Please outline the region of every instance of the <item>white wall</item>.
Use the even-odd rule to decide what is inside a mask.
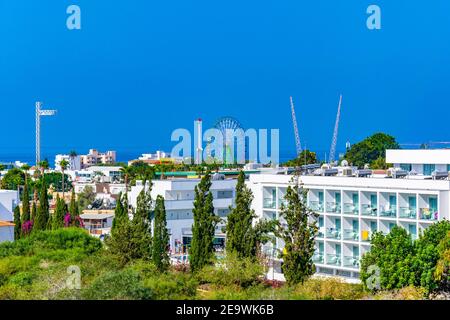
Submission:
[[[450,164],[450,149],[416,149],[412,150],[400,149],[387,149],[386,152],[386,163],[393,163],[398,164],[402,163],[409,164]]]
[[[1,242],[12,241],[10,242],[14,241],[14,226],[7,226],[3,227],[0,227],[0,244]]]
[[[7,221],[13,221],[13,211],[15,207],[18,203],[19,202],[18,197],[18,191],[0,190],[0,220]]]

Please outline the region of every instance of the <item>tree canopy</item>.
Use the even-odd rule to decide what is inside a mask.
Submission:
[[[399,149],[400,147],[393,136],[383,133],[376,133],[371,136],[351,146],[344,156],[344,159],[348,161],[348,163],[361,168],[366,164],[368,164],[375,169],[383,169],[386,167],[385,158],[386,149]]]

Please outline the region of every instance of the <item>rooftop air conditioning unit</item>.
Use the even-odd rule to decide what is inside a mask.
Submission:
[[[445,179],[450,177],[449,172],[445,171],[433,171],[432,174],[432,178],[435,179]]]

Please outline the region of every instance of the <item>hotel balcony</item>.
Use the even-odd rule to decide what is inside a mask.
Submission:
[[[326,257],[326,264],[328,265],[341,266],[342,262],[341,260],[341,256],[339,255],[331,254],[327,254]]]
[[[397,212],[396,208],[391,208],[385,207],[387,208],[382,208],[380,211],[380,217],[390,217],[395,218],[397,216]]]
[[[340,240],[341,238],[341,232],[339,230],[332,228],[327,228],[326,233],[326,238],[331,239],[335,239]]]
[[[268,209],[275,209],[276,207],[276,203],[275,199],[271,198],[266,198],[264,199],[263,200],[263,208]]]
[[[416,209],[414,208],[404,207],[400,207],[399,216],[399,218],[408,219],[416,219]]]
[[[323,264],[324,262],[324,257],[323,253],[314,253],[313,258],[312,256],[312,260],[314,263],[318,263]]]
[[[422,220],[438,221],[438,211],[427,208],[420,208],[419,211],[419,218]]]
[[[362,209],[361,214],[365,216],[377,216],[377,209],[371,205],[369,204],[362,204]]]
[[[350,229],[344,229],[343,232],[343,238],[344,240],[357,241],[359,240],[359,232],[358,230]]]
[[[343,266],[345,267],[354,268],[358,269],[360,265],[359,262],[359,257],[357,256],[344,256],[343,259]]]
[[[341,205],[339,203],[331,202],[327,202],[326,205],[326,212],[331,213],[340,213],[341,211]]]
[[[323,203],[321,203],[318,201],[310,201],[309,204],[310,209],[317,212],[323,212]]]
[[[343,210],[345,215],[346,214],[351,214],[358,215],[359,211],[358,206],[358,204],[348,203],[344,203]]]

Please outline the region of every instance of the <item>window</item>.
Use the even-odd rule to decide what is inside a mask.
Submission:
[[[335,226],[337,230],[341,230],[341,220],[338,218],[336,218],[335,221]]]
[[[319,200],[319,203],[322,204],[323,204],[324,198],[324,194],[323,192],[319,192],[318,196]]]
[[[319,227],[323,227],[324,225],[324,221],[323,217],[319,217]]]
[[[408,196],[408,200],[409,208],[411,209],[415,209],[416,207],[416,197],[414,196],[410,196],[409,198]]]
[[[341,201],[341,194],[337,192],[336,194],[335,192],[335,201],[336,205],[340,205]]]
[[[429,200],[429,207],[432,212],[436,212],[437,210],[437,198],[433,197],[430,197]]]
[[[376,232],[377,230],[377,222],[375,221],[370,221],[370,228],[372,232]]]
[[[372,208],[376,208],[377,206],[377,198],[376,194],[371,194],[370,196],[370,200],[371,206]]]
[[[396,196],[394,195],[390,195],[389,197],[389,201],[390,209],[395,209],[396,207]]]
[[[359,202],[358,198],[358,194],[357,193],[353,193],[352,196],[353,205],[357,206]]]
[[[408,172],[412,170],[412,165],[410,164],[400,164],[401,171],[402,170],[408,171]]]
[[[357,246],[353,246],[352,250],[353,254],[353,257],[358,257],[359,255],[359,248]]]
[[[435,172],[435,165],[433,164],[423,164],[423,175],[431,175],[434,170]]]
[[[335,246],[335,251],[337,256],[340,256],[341,254],[341,245],[337,244]]]
[[[450,164],[447,164],[447,171],[450,171]]]

